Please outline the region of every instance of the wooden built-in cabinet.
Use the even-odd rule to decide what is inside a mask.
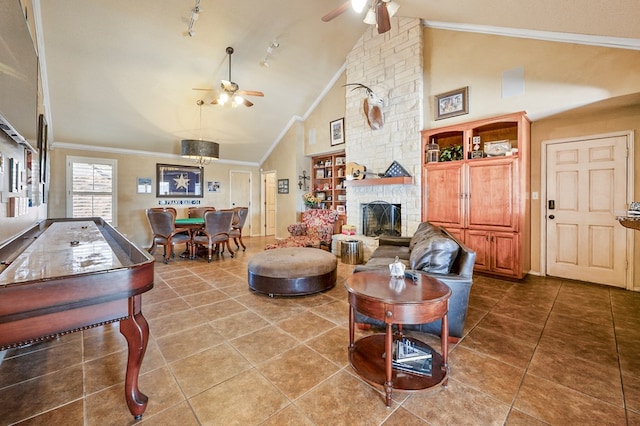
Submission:
[[[529,149],[530,123],[523,112],[435,129],[422,131],[423,158],[422,191],[422,219],[444,227],[476,252],[475,270],[521,279],[530,269],[530,203],[529,199],[530,183]],[[442,152],[458,146],[458,158],[450,161],[428,162],[427,150],[437,144]]]
[[[321,199],[320,208],[336,209],[337,206],[346,206],[346,189],[345,187],[346,173],[345,151],[335,153],[312,157],[312,191],[317,198]]]

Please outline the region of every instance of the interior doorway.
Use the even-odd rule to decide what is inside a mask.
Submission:
[[[263,225],[264,235],[267,236],[275,235],[276,227],[276,173],[272,171],[270,172],[263,172],[262,175],[263,213]]]
[[[252,173],[248,171],[230,171],[230,188],[229,192],[230,196],[230,204],[231,208],[236,207],[248,207],[247,220],[243,231],[243,235],[252,235],[251,219],[252,215],[251,196],[252,198],[251,187]]]
[[[626,132],[613,134],[544,142],[542,146],[542,207],[541,218],[545,255],[541,256],[545,264],[543,271],[548,275],[609,285],[624,288],[631,288],[632,276],[633,235],[617,221],[616,216],[625,211],[633,191],[633,156],[628,154],[633,148],[632,134]]]

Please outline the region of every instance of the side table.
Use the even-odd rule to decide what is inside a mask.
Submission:
[[[421,390],[440,384],[447,385],[448,361],[448,302],[451,295],[451,289],[436,278],[418,274],[416,281],[406,278],[391,278],[387,271],[364,271],[353,274],[345,282],[345,286],[348,291],[350,309],[349,318],[349,361],[356,372],[370,384],[384,389],[386,396],[386,405],[390,407],[393,388],[411,391]],[[398,325],[401,339],[402,324],[418,324],[431,322],[442,318],[441,341],[441,354],[432,349],[432,376],[418,375],[393,369],[391,356],[394,339],[392,324]],[[356,311],[386,323],[386,334],[374,334],[354,342],[354,316]]]

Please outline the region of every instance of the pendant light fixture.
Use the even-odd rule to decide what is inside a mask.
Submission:
[[[210,163],[215,160],[219,159],[219,144],[215,142],[203,140],[200,135],[200,139],[186,139],[181,141],[181,156],[194,160],[200,167]],[[204,103],[203,99],[196,102],[200,109],[200,133],[202,133],[202,106]]]

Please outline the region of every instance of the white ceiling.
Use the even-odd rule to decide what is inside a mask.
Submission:
[[[194,26],[195,36],[186,35],[194,0],[40,0],[45,81],[44,92],[55,142],[179,155],[181,139],[205,139],[219,142],[221,159],[259,164],[295,119],[307,115],[340,73],[347,53],[368,27],[351,9],[329,23],[322,22],[320,17],[341,4],[344,0],[200,0],[201,13]],[[535,37],[548,36],[640,48],[640,8],[637,0],[536,0],[397,0],[401,6],[397,16],[422,18],[427,26]],[[251,97],[254,107],[229,108],[207,104],[200,109],[195,102],[199,99],[211,100],[214,92],[196,91],[192,88],[218,88],[220,80],[228,78],[227,45],[235,49],[232,59],[232,78],[242,89],[263,91],[265,98]],[[276,39],[281,46],[273,50],[268,67],[260,66],[270,44]]]

